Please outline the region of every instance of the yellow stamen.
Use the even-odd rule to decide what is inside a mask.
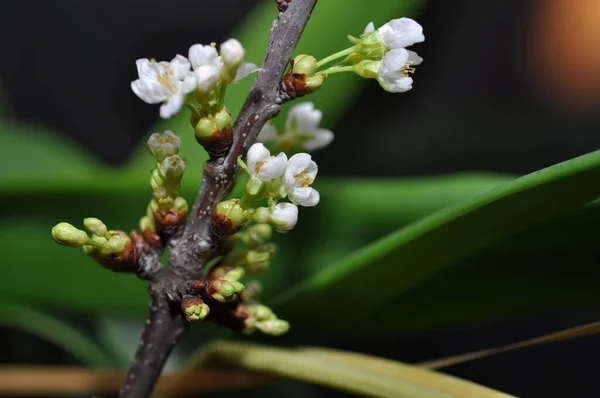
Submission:
[[[401,68],[400,72],[404,75],[408,77],[412,74],[414,74],[416,70],[416,68],[411,66],[415,64],[414,63],[413,61],[409,61]]]

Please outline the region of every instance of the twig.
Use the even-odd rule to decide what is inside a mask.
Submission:
[[[186,323],[180,307],[181,289],[187,282],[205,278],[204,266],[217,255],[222,237],[211,229],[212,213],[218,203],[224,200],[233,188],[238,169],[237,158],[243,156],[254,142],[264,124],[278,114],[283,103],[293,98],[280,93],[279,86],[291,55],[318,0],[292,0],[284,12],[280,12],[272,27],[270,40],[261,69],[233,126],[233,141],[229,152],[205,163],[203,177],[199,192],[184,229],[169,238],[169,267],[159,274],[149,285],[151,301],[149,313],[138,350],[120,394],[122,398],[140,398],[149,396],[171,350],[186,329]]]

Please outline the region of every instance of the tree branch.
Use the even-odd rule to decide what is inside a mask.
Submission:
[[[245,155],[266,122],[278,114],[285,99],[279,92],[279,85],[292,53],[312,12],[317,0],[293,0],[285,12],[281,12],[273,23],[268,48],[260,71],[233,126],[233,142],[231,148],[225,157],[207,162],[204,167],[204,174],[199,193],[194,204],[180,244],[176,249],[171,266],[184,267],[195,267],[202,266],[210,258],[218,243],[210,233],[211,215],[217,204],[225,199],[232,190],[237,172],[237,157]]]
[[[218,255],[222,238],[211,229],[212,213],[218,203],[224,200],[230,193],[234,185],[238,169],[237,157],[244,156],[266,122],[278,114],[283,103],[291,98],[280,93],[279,86],[291,55],[318,0],[286,0],[287,9],[283,9],[273,23],[269,43],[262,66],[233,127],[233,142],[227,155],[205,162],[204,173],[199,192],[183,232],[174,234],[169,240],[169,267],[157,275],[149,286],[151,299],[149,316],[134,360],[129,370],[126,383],[120,393],[120,398],[142,398],[150,395],[171,350],[185,330],[186,322],[180,307],[181,296],[180,289],[187,281],[204,279],[205,275],[204,265]],[[220,320],[228,324],[229,318]],[[212,316],[219,315],[217,310]]]

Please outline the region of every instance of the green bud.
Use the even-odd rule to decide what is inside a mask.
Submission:
[[[245,270],[241,267],[237,267],[226,273],[223,277],[226,281],[232,282],[236,282],[240,280],[244,275],[245,274]]]
[[[52,236],[56,242],[62,245],[72,247],[80,247],[85,245],[89,243],[90,239],[85,231],[76,228],[70,224],[65,222],[61,222],[52,228]]]
[[[164,179],[164,183],[166,190],[167,194],[175,194],[179,188],[183,175],[186,169],[186,165],[184,160],[177,155],[173,155],[164,159],[162,166],[160,171]]]
[[[256,196],[260,191],[264,185],[263,181],[258,178],[258,177],[253,176],[247,181],[246,186],[246,191],[249,195],[254,196]]]
[[[248,227],[240,237],[245,245],[251,248],[255,247],[270,239],[272,235],[272,228],[269,224],[265,223],[259,223]]]
[[[215,121],[217,129],[220,131],[231,129],[233,125],[233,121],[231,116],[229,112],[224,108],[215,114]]]
[[[98,247],[101,247],[106,245],[108,241],[105,237],[103,237],[93,234],[91,238],[91,243],[92,241],[94,245]]]
[[[199,304],[195,304],[185,307],[184,311],[187,321],[192,322],[198,322],[204,320],[208,315],[210,311],[210,307],[204,303]]]
[[[305,78],[305,88],[314,91],[322,87],[325,81],[326,77],[324,74],[320,73],[317,74],[313,76]]]
[[[155,222],[153,218],[149,216],[145,216],[141,218],[139,223],[139,227],[142,232],[146,231],[151,232],[155,232]]]
[[[247,210],[241,207],[238,199],[233,199],[221,202],[217,205],[213,213],[212,228],[223,235],[232,235],[238,231],[249,220],[251,213]]]
[[[381,36],[377,30],[367,34],[362,35],[359,43],[355,45],[356,52],[362,54],[368,58],[372,60],[381,60],[383,56],[386,49],[382,41]]]
[[[179,196],[175,198],[173,206],[173,210],[177,213],[183,211],[187,212],[188,210],[188,204],[186,200],[182,197]]]
[[[304,74],[307,76],[312,76],[315,74],[317,67],[317,59],[313,56],[305,54],[297,55],[293,60],[293,66],[292,73]]]
[[[246,270],[249,275],[257,275],[262,273],[269,265],[275,253],[275,246],[271,244],[267,244],[263,245],[259,245],[256,249],[248,251],[245,258],[246,262]]]
[[[154,197],[158,199],[166,197],[168,195],[164,179],[165,178],[158,169],[153,169],[150,180],[150,184],[152,191]]]
[[[271,320],[260,321],[255,323],[255,328],[266,334],[277,336],[281,335],[287,332],[290,326],[288,322],[284,320],[278,319],[269,319]]]
[[[223,279],[219,279],[212,282],[212,287],[214,291],[211,296],[213,299],[219,302],[225,302],[229,301],[234,298],[236,294],[241,292],[244,290],[244,286],[241,283],[233,281],[231,282]]]
[[[248,306],[247,311],[250,316],[254,317],[258,321],[264,321],[268,320],[277,319],[275,315],[272,310],[268,307],[264,305],[258,304]]]
[[[215,121],[211,114],[201,118],[197,123],[195,127],[195,134],[198,139],[206,139],[211,137],[215,132],[217,130]]]
[[[86,218],[82,221],[86,229],[95,234],[101,236],[106,236],[108,231],[106,226],[102,221],[97,218]]]
[[[270,221],[271,216],[271,212],[269,208],[265,207],[262,207],[258,208],[253,211],[251,216],[252,220],[258,223],[266,223]]]
[[[124,234],[118,234],[111,237],[106,244],[105,249],[108,253],[121,253],[125,250],[126,244],[131,240]]]

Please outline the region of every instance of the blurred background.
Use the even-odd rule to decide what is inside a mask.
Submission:
[[[337,133],[333,145],[315,155],[320,174],[316,185],[322,192],[323,206],[303,212],[297,231],[277,239],[282,253],[263,279],[266,304],[299,280],[365,244],[437,210],[519,176],[592,151],[600,146],[600,3],[596,0],[510,0],[499,2],[429,0],[328,0],[318,4],[298,50],[321,57],[343,47],[347,34],[359,35],[371,19],[378,26],[395,17],[411,16],[423,25],[426,41],[413,47],[425,60],[415,73],[413,91],[391,96],[375,83],[352,76],[332,76],[323,90],[308,98],[324,111],[323,125]],[[125,368],[132,355],[145,313],[146,299],[143,283],[134,277],[109,274],[79,253],[53,244],[48,231],[59,220],[77,224],[84,216],[97,216],[114,228],[134,229],[150,197],[146,177],[153,164],[143,150],[148,133],[168,127],[184,137],[184,153],[192,163],[184,183],[184,194],[191,202],[198,184],[203,157],[184,116],[172,121],[159,121],[157,108],[141,102],[128,88],[136,77],[135,60],[144,57],[169,60],[177,53],[184,54],[193,43],[221,42],[235,34],[248,47],[248,60],[259,63],[275,8],[270,1],[253,0],[205,1],[178,0],[76,1],[25,0],[6,2],[0,14],[0,142],[4,155],[0,169],[0,302],[22,305],[68,323],[94,338]],[[501,278],[532,281],[546,279],[545,269],[560,281],[561,269],[575,274],[570,289],[577,291],[578,264],[597,265],[600,258],[593,238],[550,255],[540,237],[534,256],[522,241],[548,233],[558,240],[573,220],[557,220],[460,265],[458,272],[438,276],[423,290],[412,292],[350,332],[326,332],[308,321],[280,342],[284,344],[318,344],[365,352],[410,363],[501,345],[597,320],[598,303],[583,296],[565,305],[538,300],[535,289],[515,298],[499,282],[495,311],[472,308],[478,293],[458,298],[444,281],[469,279],[469,266],[515,261],[513,270]],[[596,389],[594,364],[600,352],[599,336],[506,353],[444,370],[450,373],[520,397],[588,396]],[[81,359],[40,337],[24,323],[6,314],[0,325],[0,361],[5,364],[79,364]],[[269,388],[275,396],[349,397],[316,387],[290,383]],[[230,336],[227,332],[200,326],[187,337],[182,346],[191,350],[212,338]],[[237,112],[250,82],[244,82],[227,95],[231,110]],[[497,283],[498,269],[490,264],[472,283]],[[181,349],[170,366],[176,367],[184,356]],[[355,219],[353,209],[360,209],[365,214]],[[281,316],[294,322],[294,313]]]

